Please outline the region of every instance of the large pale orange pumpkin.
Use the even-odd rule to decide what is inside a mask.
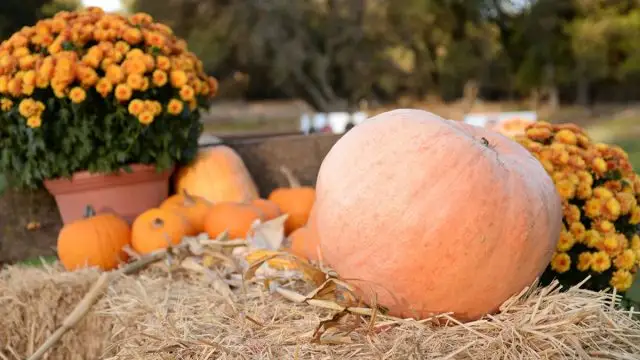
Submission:
[[[68,270],[75,270],[86,266],[97,267],[103,270],[111,270],[116,268],[121,262],[125,262],[129,258],[123,248],[131,243],[131,231],[127,222],[117,215],[110,213],[103,213],[96,215],[92,207],[88,206],[85,218],[73,222],[64,226],[58,235],[57,244],[57,251],[61,264]]]
[[[180,195],[185,189],[192,195],[199,196],[213,203],[218,202],[250,202],[259,197],[257,187],[240,156],[231,148],[223,145],[220,145],[201,151],[193,163],[180,169],[176,175],[175,188]]]
[[[492,131],[444,119],[425,111],[404,109],[387,112],[371,118],[346,134],[333,146],[321,165],[316,186],[317,195],[314,207],[314,219],[324,261],[342,277],[351,280],[368,302],[375,293],[378,303],[389,309],[391,315],[422,318],[434,313],[451,312],[462,321],[475,319],[497,310],[503,302],[529,285],[544,271],[552,256],[561,230],[562,212],[561,201],[552,181],[540,163],[524,148],[515,142]]]
[[[204,226],[205,218],[212,204],[202,197],[190,195],[185,189],[182,194],[175,194],[164,201],[160,206],[161,209],[165,209],[173,211],[185,217],[190,222],[191,226],[187,234],[192,236],[204,232]]]
[[[158,208],[152,208],[139,215],[135,220],[132,226],[132,247],[140,254],[147,254],[156,250],[179,244],[185,236],[187,236],[192,226],[185,217],[171,210]]]
[[[289,215],[285,223],[285,234],[289,234],[306,224],[308,220],[310,212],[315,200],[315,188],[308,186],[302,186],[297,178],[296,179],[288,168],[283,166],[281,169],[282,173],[286,176],[289,182],[289,187],[282,187],[274,189],[269,195],[268,200],[278,205],[281,211]]]

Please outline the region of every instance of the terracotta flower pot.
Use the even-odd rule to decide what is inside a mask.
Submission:
[[[118,174],[92,174],[86,171],[75,173],[71,179],[62,178],[44,181],[44,186],[55,198],[63,223],[66,224],[83,217],[87,205],[93,206],[97,213],[108,211],[116,213],[131,223],[140,213],[150,208],[158,206],[162,201],[168,197],[169,185],[169,178],[174,170],[172,169],[157,174],[154,165],[142,165],[136,164],[129,167],[134,171],[130,173],[122,171]]]

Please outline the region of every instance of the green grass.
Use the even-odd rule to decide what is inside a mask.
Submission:
[[[33,258],[29,259],[18,262],[17,264],[20,265],[36,267],[40,267],[44,264],[51,264],[57,261],[59,259],[55,256],[41,256],[43,257]]]

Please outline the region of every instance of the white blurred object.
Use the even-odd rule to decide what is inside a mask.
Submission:
[[[330,126],[333,133],[341,133],[345,132],[346,126],[350,122],[351,118],[351,114],[347,112],[332,112],[328,114],[328,121]]]
[[[523,112],[510,112],[488,113],[467,114],[463,121],[468,124],[486,128],[500,133],[507,136],[516,136],[524,133],[526,126],[537,121],[537,113],[532,111]]]
[[[306,113],[301,114],[300,123],[300,131],[304,133],[305,134],[309,134],[312,126],[311,120],[310,116]]]
[[[357,125],[358,125],[365,121],[368,117],[368,115],[364,112],[359,111],[361,112],[352,113],[352,120],[356,126]]]
[[[352,113],[344,112],[316,113],[310,116],[306,114],[303,114],[300,119],[300,131],[306,134],[313,132],[328,132],[336,134],[343,134],[351,128],[364,122],[369,117],[366,113],[362,111]]]
[[[313,117],[313,122],[312,122],[315,132],[321,132],[328,124],[327,118],[327,114],[325,113],[315,113]]]

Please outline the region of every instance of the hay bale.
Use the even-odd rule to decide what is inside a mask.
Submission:
[[[111,359],[291,359],[349,358],[354,359],[524,359],[636,359],[640,349],[640,323],[627,312],[614,306],[613,295],[578,289],[560,292],[557,287],[534,288],[506,301],[500,314],[465,324],[436,325],[432,322],[396,319],[379,316],[371,323],[367,317],[344,316],[325,332],[320,343],[312,343],[315,331],[322,322],[335,316],[335,311],[292,302],[279,295],[271,295],[256,283],[234,291],[234,299],[222,294],[209,277],[183,271],[174,272],[171,277],[157,268],[151,268],[139,275],[123,277],[112,284],[103,298],[78,328],[65,335],[64,341],[51,352],[49,359],[79,359],[104,358],[108,353]],[[48,331],[67,314],[96,277],[94,272],[66,273],[55,271],[13,268],[0,275],[0,309],[0,343],[11,345],[23,357],[33,340],[38,346],[46,336],[31,336],[33,324],[43,324]],[[3,349],[6,358],[12,358],[10,353]]]
[[[58,269],[15,266],[0,272],[0,355],[4,355],[3,359],[24,359],[30,354],[54,332],[89,289],[98,277],[98,272],[93,270],[73,272],[64,272]],[[48,359],[82,360],[100,358],[105,347],[109,342],[112,318],[106,318],[93,311],[57,343]]]

